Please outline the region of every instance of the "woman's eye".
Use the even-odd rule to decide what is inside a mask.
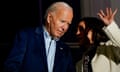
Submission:
[[[79,26],[79,30],[82,31],[84,31],[83,27]]]

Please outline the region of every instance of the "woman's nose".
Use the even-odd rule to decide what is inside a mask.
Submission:
[[[79,28],[76,33],[76,35],[79,35],[80,33]]]

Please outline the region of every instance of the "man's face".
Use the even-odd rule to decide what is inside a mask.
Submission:
[[[68,30],[69,26],[71,23],[73,16],[73,12],[70,10],[64,9],[62,10],[63,9],[60,10],[55,12],[51,14],[48,14],[48,18],[49,16],[48,21],[49,26],[48,27],[48,31],[51,35],[52,36],[55,38],[59,38],[64,35],[64,33]]]

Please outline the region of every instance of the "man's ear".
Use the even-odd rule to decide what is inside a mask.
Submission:
[[[51,18],[51,15],[52,14],[48,13],[47,17],[47,21],[50,25]]]

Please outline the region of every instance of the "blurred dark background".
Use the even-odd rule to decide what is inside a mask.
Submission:
[[[38,24],[42,24],[42,18],[44,15],[46,8],[52,3],[56,1],[64,1],[71,5],[73,7],[74,11],[74,16],[73,21],[68,31],[64,36],[63,38],[62,36],[62,40],[69,43],[70,42],[75,42],[76,40],[74,39],[74,35],[76,30],[75,27],[78,22],[78,21],[80,17],[80,1],[78,0],[6,0],[1,2],[2,3],[1,14],[1,20],[2,18],[0,25],[0,72],[2,72],[3,66],[3,64],[10,51],[12,47],[13,39],[17,31],[23,28],[30,27],[34,27],[40,25]]]

